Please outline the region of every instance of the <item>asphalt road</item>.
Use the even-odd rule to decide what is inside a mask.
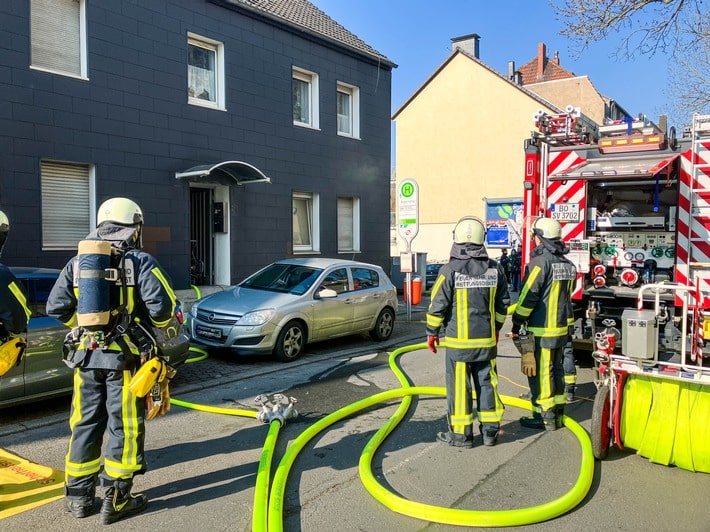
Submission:
[[[582,457],[579,444],[571,431],[541,432],[521,428],[517,420],[525,411],[507,406],[498,445],[491,448],[480,445],[480,436],[474,449],[452,448],[434,441],[436,432],[446,427],[444,398],[425,395],[417,397],[404,420],[374,453],[372,471],[384,488],[404,499],[447,508],[493,511],[531,507],[564,496],[576,482]],[[136,489],[145,492],[151,501],[148,511],[113,525],[111,530],[251,530],[256,479],[268,426],[250,418],[217,414],[174,406],[167,416],[148,423],[146,444],[150,470],[136,481]],[[287,423],[278,434],[271,480],[283,472],[282,458],[304,433],[332,413],[400,385],[387,363],[392,348],[424,342],[423,306],[414,310],[409,322],[400,311],[392,340],[380,345],[365,338],[350,338],[313,346],[301,360],[286,365],[262,358],[237,359],[219,355],[182,367],[173,385],[173,396],[196,404],[256,410],[255,396],[280,392],[297,398],[298,418]],[[400,402],[393,400],[355,413],[316,434],[294,461],[283,492],[283,530],[294,531],[462,530],[460,526],[436,523],[434,519],[408,517],[376,500],[366,489],[358,473],[358,462],[371,437],[386,423]],[[596,463],[591,488],[579,505],[565,514],[545,522],[517,527],[522,530],[568,531],[573,530],[667,530],[710,531],[707,498],[710,491],[710,476],[652,464],[630,451],[611,450],[608,460]],[[0,446],[36,462],[62,470],[68,435],[68,400],[37,404],[2,418]],[[103,529],[95,515],[78,522],[63,511],[62,501],[56,501],[0,521],[2,531]],[[443,359],[423,349],[400,356],[402,369],[414,386],[443,386]],[[512,342],[503,338],[499,355],[500,392],[515,398],[527,390]],[[592,368],[580,360],[578,397],[566,411],[589,432],[594,385]]]

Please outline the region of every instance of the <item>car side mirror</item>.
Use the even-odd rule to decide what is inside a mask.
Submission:
[[[326,288],[324,288],[317,292],[316,296],[320,299],[334,298],[338,296],[338,294],[335,290]]]

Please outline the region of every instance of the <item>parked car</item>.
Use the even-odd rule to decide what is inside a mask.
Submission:
[[[430,263],[426,265],[426,290],[430,290],[435,282],[439,272],[443,264],[437,263]]]
[[[193,341],[209,348],[227,348],[239,354],[272,354],[280,361],[292,361],[299,357],[308,343],[359,333],[368,332],[374,340],[383,341],[391,337],[398,303],[396,289],[381,267],[354,261],[320,258],[285,259],[271,264],[253,274],[237,285],[199,300],[191,307],[188,320],[188,329]]]
[[[0,408],[71,394],[73,384],[72,371],[62,360],[62,351],[64,339],[69,330],[64,324],[46,314],[46,304],[48,296],[61,270],[43,268],[11,267],[11,271],[23,285],[26,291],[31,315],[28,326],[26,351],[19,365],[0,377]],[[168,361],[172,366],[179,366],[190,354],[186,352],[177,359]]]

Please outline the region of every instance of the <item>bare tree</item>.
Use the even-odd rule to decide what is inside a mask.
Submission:
[[[676,118],[695,112],[710,112],[710,19],[709,2],[702,0],[549,0],[565,28],[559,33],[571,39],[578,55],[593,43],[618,36],[620,42],[615,55],[618,60],[628,60],[638,56],[652,56],[657,53],[665,53],[670,57],[669,65],[670,81],[665,91],[669,100],[669,106]]]

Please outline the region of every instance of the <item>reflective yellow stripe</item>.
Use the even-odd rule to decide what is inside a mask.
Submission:
[[[565,374],[564,379],[565,384],[570,385],[575,385],[576,383],[576,374],[570,375]]]
[[[127,370],[123,370],[123,381],[121,407],[122,413],[122,421],[124,436],[123,449],[120,463],[109,459],[105,459],[104,466],[106,474],[114,478],[128,478],[143,467],[138,461],[137,457],[139,448],[138,441],[139,434],[138,425],[138,421],[135,398],[128,387],[128,383],[130,379],[130,372]]]
[[[31,315],[31,311],[28,307],[26,298],[23,292],[17,284],[17,283],[13,281],[9,284],[9,289],[15,297],[22,307],[25,313],[27,321]]]
[[[548,327],[556,326],[558,322],[559,299],[560,295],[560,281],[553,281],[550,287],[550,293],[547,302],[547,314],[546,323]]]
[[[540,391],[540,395],[537,402],[540,407],[544,410],[548,410],[554,406],[555,402],[554,398],[551,394],[551,384],[550,379],[552,378],[551,369],[551,350],[548,348],[541,348],[540,355],[540,360],[538,376],[538,380]]]
[[[97,473],[100,469],[100,456],[96,459],[89,462],[77,463],[70,461],[71,451],[73,444],[73,438],[70,438],[69,449],[65,458],[65,481],[68,481],[69,477],[78,477],[85,476]],[[81,403],[81,386],[83,382],[79,369],[75,369],[73,382],[74,390],[72,401],[72,414],[69,420],[70,429],[73,433],[75,426],[82,420]]]
[[[167,294],[170,299],[171,305],[171,311],[170,318],[162,322],[159,322],[152,320],[154,325],[159,328],[167,325],[172,318],[174,308],[175,310],[176,300],[176,296],[170,284],[160,269],[156,267],[151,270],[151,271],[158,279],[165,290]]]
[[[466,425],[472,424],[473,420],[472,414],[467,411],[466,376],[466,364],[463,362],[455,362],[454,395],[454,411],[450,420],[454,433],[459,434],[464,434]]]
[[[440,317],[429,314],[426,315],[427,321],[427,326],[433,327],[436,328],[440,327],[443,322],[443,317]]]
[[[467,289],[456,289],[457,311],[457,339],[459,340],[468,338],[468,320],[467,297]]]
[[[445,277],[441,275],[439,275],[436,280],[432,288],[431,293],[431,300],[433,300],[438,292],[445,279]]]
[[[534,336],[539,337],[554,338],[568,335],[568,327],[566,324],[565,326],[552,328],[548,327],[528,327],[528,330],[534,334]]]
[[[523,317],[529,317],[532,311],[532,308],[523,307],[520,302],[524,302],[530,290],[531,285],[534,283],[537,277],[542,271],[539,266],[534,266],[530,272],[527,279],[525,284],[521,290],[518,300],[517,306],[515,312],[519,315]]]
[[[483,348],[495,346],[495,337],[476,339],[467,339],[453,338],[446,336],[445,341],[447,347],[463,349],[466,348]]]

